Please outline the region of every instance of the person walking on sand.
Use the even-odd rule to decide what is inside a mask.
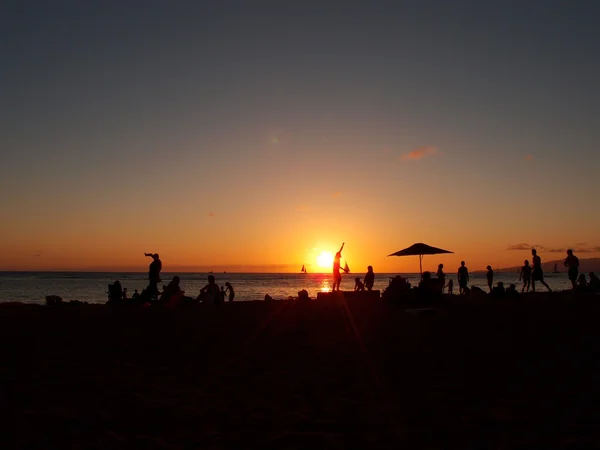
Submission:
[[[461,265],[458,269],[457,275],[459,286],[459,294],[462,294],[461,295],[466,293],[467,285],[469,281],[469,274],[468,269],[465,265],[465,261],[461,261]]]
[[[451,279],[450,278],[447,285],[448,293],[449,295],[453,295],[453,280]]]
[[[228,282],[225,283],[226,288],[225,290],[226,294],[228,291],[229,295],[228,300],[229,302],[233,302],[234,301],[235,293],[232,285]]]
[[[536,249],[532,249],[531,252],[533,257],[532,260],[532,275],[531,284],[532,292],[535,292],[535,281],[540,281],[548,290],[548,291],[552,292],[552,290],[546,282],[544,281],[544,277],[542,267],[541,259],[537,253]]]
[[[530,287],[531,283],[531,267],[528,260],[524,260],[524,266],[522,266],[520,273],[519,281],[523,280],[523,285],[521,293],[522,292],[529,292]]]
[[[375,276],[373,271],[373,267],[369,265],[367,273],[364,278],[364,285],[367,290],[367,291],[371,291],[373,287],[374,283]]]
[[[567,249],[567,256],[564,261],[564,265],[568,268],[568,277],[572,284],[572,288],[576,290],[578,280],[578,276],[579,260],[573,253],[573,249]]]
[[[334,258],[333,265],[333,285],[332,292],[339,291],[341,280],[340,265],[341,255],[345,242],[343,242],[341,248],[336,254]]]
[[[493,287],[493,283],[494,273],[490,265],[489,264],[486,268],[487,270],[486,275],[487,283],[491,294]]]
[[[158,285],[161,281],[160,277],[160,273],[162,269],[162,263],[160,259],[158,253],[145,253],[145,257],[152,257],[153,259],[149,266],[149,285],[147,289],[146,289],[150,296],[150,298],[155,297],[158,299],[159,294]]]

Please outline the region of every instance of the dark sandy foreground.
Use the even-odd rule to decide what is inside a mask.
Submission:
[[[407,314],[402,306],[375,301],[248,302],[178,311],[81,306],[52,308],[20,305],[0,306],[1,448],[357,448],[593,448],[600,445],[600,299],[563,294],[527,296],[520,301],[459,304],[436,309],[435,314]]]

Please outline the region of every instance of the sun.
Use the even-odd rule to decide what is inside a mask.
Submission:
[[[323,251],[317,257],[317,263],[318,267],[324,269],[328,269],[332,268],[333,264],[333,258],[334,260],[332,253]]]

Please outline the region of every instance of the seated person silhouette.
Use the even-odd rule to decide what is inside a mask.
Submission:
[[[588,284],[584,273],[581,273],[577,279],[576,286],[576,290],[583,292],[589,291],[588,290]]]
[[[118,280],[117,279],[114,283],[109,285],[108,288],[108,302],[119,302],[122,300],[123,294],[122,286]]]
[[[362,282],[358,276],[357,278],[356,276],[355,281],[354,291],[365,291],[365,286],[363,282]]]
[[[160,299],[160,302],[164,303],[177,302],[183,296],[184,292],[180,288],[180,277],[175,275],[170,283],[165,287]]]
[[[440,294],[439,283],[437,279],[432,279],[431,272],[425,271],[422,276],[422,280],[419,282],[418,289],[419,293],[423,295],[428,296],[436,294]]]
[[[503,282],[498,282],[496,286],[494,287],[493,288],[491,293],[496,296],[504,296],[505,292],[505,288]]]
[[[600,292],[600,277],[596,276],[594,272],[590,272],[589,275],[589,280],[588,287],[589,291],[596,293]]]

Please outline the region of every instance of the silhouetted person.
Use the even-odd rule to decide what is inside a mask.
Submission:
[[[531,274],[532,270],[528,260],[524,260],[524,266],[522,266],[520,273],[519,281],[523,280],[523,283],[522,292],[529,292],[530,287],[531,283]]]
[[[128,300],[127,293],[127,288],[125,288],[123,289],[122,298],[124,300]]]
[[[438,279],[432,279],[431,272],[425,271],[423,273],[421,281],[419,282],[418,289],[419,294],[423,295],[427,298],[429,298],[433,295],[437,295],[441,293],[440,292],[438,286]]]
[[[111,285],[109,285],[109,301],[112,302],[117,302],[121,301],[123,296],[123,292],[122,287],[119,280],[117,280]]]
[[[140,295],[137,289],[136,290],[135,288],[134,293],[132,296],[132,300],[136,300],[139,299]]]
[[[452,295],[453,293],[453,281],[451,278],[448,282],[447,286],[448,290],[448,294]]]
[[[225,297],[226,295],[225,288],[226,287],[222,286],[220,288],[220,302],[224,304],[225,302]]]
[[[158,285],[161,281],[160,277],[160,273],[162,269],[162,264],[157,253],[145,253],[145,256],[154,258],[149,267],[149,285],[146,290],[150,296],[150,298],[154,296],[158,298],[159,294]]]
[[[373,267],[369,265],[367,273],[364,278],[364,285],[368,291],[372,290],[374,284],[375,276],[373,271]]]
[[[345,243],[343,243],[340,249],[336,254],[334,258],[333,267],[333,286],[332,291],[339,291],[341,280],[340,266],[341,254]]]
[[[490,265],[489,264],[486,268],[487,270],[486,275],[485,275],[490,292],[492,292],[493,282],[494,277],[494,273]]]
[[[507,297],[511,297],[514,298],[518,297],[519,294],[516,288],[516,285],[514,284],[510,284],[508,288],[506,288],[506,293]]]
[[[490,291],[493,295],[501,297],[502,296],[505,294],[505,288],[503,282],[498,282],[496,287],[493,287],[491,291]]]
[[[365,291],[365,286],[363,282],[362,282],[358,276],[357,278],[356,276],[355,281],[354,291]]]
[[[537,255],[537,251],[534,249],[532,249],[531,252],[533,256],[532,261],[532,276],[531,283],[532,291],[535,292],[535,281],[539,281],[551,292],[552,290],[544,280],[543,270],[542,269],[541,258]]]
[[[588,284],[584,273],[581,273],[578,278],[576,284],[576,289],[584,292],[588,290]]]
[[[568,248],[567,252],[567,256],[564,261],[564,265],[568,268],[568,277],[572,284],[572,288],[575,289],[577,284],[579,286],[578,274],[579,264],[579,259],[574,255],[572,250]],[[585,274],[584,277],[585,280]]]
[[[596,292],[594,293],[600,292],[600,277],[596,276],[594,272],[590,272],[589,275],[589,280],[588,287],[591,292]]]
[[[233,288],[231,284],[228,282],[226,282],[225,285],[226,287],[225,292],[228,292],[229,294],[228,300],[229,302],[233,302],[235,297],[235,293]]]
[[[212,275],[208,275],[208,284],[200,290],[200,293],[197,300],[204,302],[215,305],[219,305],[220,303],[221,295],[219,286],[215,282],[215,277]]]
[[[465,294],[466,292],[467,285],[469,281],[469,274],[468,269],[465,265],[465,261],[461,261],[461,264],[459,268],[458,267],[457,277],[459,285],[459,294]]]
[[[163,293],[161,297],[161,302],[167,302],[175,295],[179,295],[179,294],[183,295],[184,291],[180,290],[180,276],[174,276],[167,286],[164,287]]]
[[[443,271],[443,269],[444,265],[440,263],[437,270],[436,275],[438,279],[442,289],[442,293],[445,286],[445,274]]]

